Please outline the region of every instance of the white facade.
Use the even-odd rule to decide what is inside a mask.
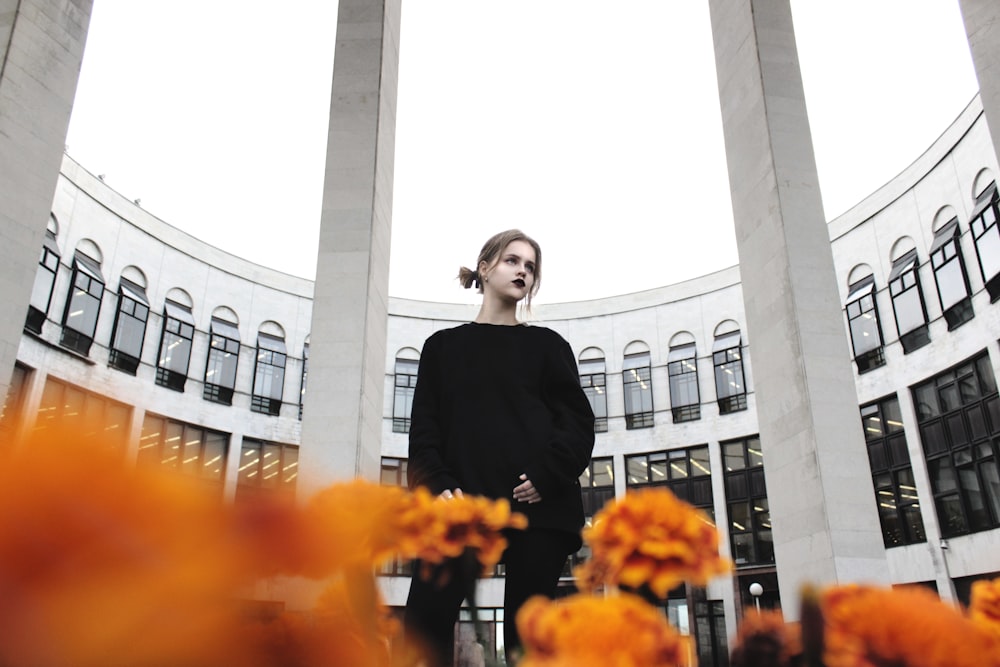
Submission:
[[[42,333],[24,333],[16,356],[24,377],[7,403],[4,418],[20,413],[29,429],[38,414],[47,381],[58,381],[127,407],[126,437],[128,456],[136,457],[145,416],[154,415],[226,434],[228,441],[222,493],[231,499],[236,493],[244,437],[308,449],[325,443],[301,441],[300,386],[312,312],[313,283],[238,259],[156,219],[65,157],[52,207],[60,263]],[[859,407],[895,394],[900,408],[926,540],[886,549],[892,583],[932,583],[946,600],[956,597],[952,581],[999,571],[1000,527],[943,539],[910,388],[986,350],[995,378],[1000,376],[1000,304],[990,303],[968,221],[977,197],[1000,171],[978,97],[924,154],[897,177],[828,225],[843,307],[851,284],[868,272],[874,277],[885,364],[860,375],[854,367]],[[616,496],[627,492],[627,455],[708,445],[714,508],[724,552],[730,549],[722,443],[758,434],[753,375],[753,343],[746,330],[738,266],[673,285],[599,300],[536,306],[530,320],[561,332],[579,357],[605,359],[608,428],[597,435],[594,457],[612,457]],[[473,319],[476,307],[389,298],[381,455],[404,460],[407,449],[406,434],[393,431],[394,369],[397,357],[413,358],[431,332]],[[93,346],[85,356],[59,344],[74,252],[80,249],[99,262],[105,285]],[[974,318],[950,331],[938,301],[929,253],[937,230],[957,216],[961,236],[959,242],[968,275]],[[915,248],[929,323],[930,343],[905,355],[896,331],[888,282],[893,260]],[[135,376],[107,365],[122,275],[144,287],[150,307],[139,364]],[[184,392],[156,384],[165,299],[190,307],[195,329]],[[202,398],[213,313],[238,325],[241,347],[232,406]],[[258,335],[259,331],[283,338],[287,356],[279,415],[263,414],[250,410]],[[747,409],[720,415],[712,354],[717,334],[740,330]],[[696,344],[701,418],[674,424],[666,363],[671,346],[682,342]],[[627,429],[622,374],[625,355],[637,349],[649,350],[654,427]],[[742,587],[737,578],[721,578],[708,587],[707,599],[723,602],[729,637],[734,636]],[[403,604],[407,579],[387,576],[382,583],[390,604]],[[501,606],[498,581],[484,583],[483,606]],[[762,442],[767,485],[782,484],[781,472],[766,468],[767,442]],[[773,571],[774,565],[757,563],[750,572]],[[853,350],[843,349],[843,362],[853,366]],[[9,318],[23,319],[22,312],[7,312]]]

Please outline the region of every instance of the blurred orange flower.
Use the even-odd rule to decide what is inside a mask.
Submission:
[[[857,586],[844,586],[825,590],[820,598],[824,621],[824,662],[827,667],[883,667],[889,665],[904,665],[908,667],[983,667],[1000,665],[1000,651],[994,638],[982,631],[956,608],[940,600],[934,592],[915,587],[888,590]]]
[[[788,667],[794,664],[793,660],[802,654],[801,631],[798,623],[786,623],[780,611],[769,610],[762,612],[747,611],[740,624],[737,637],[732,650],[730,664],[734,667]]]
[[[432,495],[425,488],[418,488],[412,495],[411,501],[398,519],[400,530],[397,543],[398,551],[406,557],[419,558],[429,563],[439,563],[446,559],[460,556],[468,548],[475,553],[485,572],[490,571],[499,560],[507,543],[501,531],[508,528],[523,529],[527,527],[527,519],[523,515],[511,512],[509,502],[505,499],[494,500],[470,495],[445,499]]]
[[[671,667],[691,664],[689,639],[676,632],[658,610],[634,595],[622,594],[610,597],[579,594],[554,601],[539,597],[528,600],[518,613],[516,623],[526,653],[518,667],[577,667],[581,665],[606,665],[616,667]]]
[[[667,489],[648,489],[627,494],[623,499],[612,500],[595,516],[593,525],[583,531],[583,538],[592,548],[593,556],[573,571],[582,590],[592,590],[602,584],[622,585],[637,588],[645,584],[661,598],[683,581],[704,586],[713,576],[731,571],[732,564],[718,554],[718,530],[701,511],[678,499]]]
[[[972,586],[969,613],[970,619],[983,631],[993,636],[996,641],[1000,643],[1000,578],[989,581],[976,581]]]

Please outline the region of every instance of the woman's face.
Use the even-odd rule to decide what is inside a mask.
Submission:
[[[535,281],[536,256],[533,247],[525,241],[517,240],[508,244],[491,267],[487,268],[485,262],[481,263],[480,273],[485,279],[483,286],[484,294],[490,293],[505,300],[519,301],[529,294]]]

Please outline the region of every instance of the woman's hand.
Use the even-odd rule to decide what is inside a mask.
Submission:
[[[447,489],[440,493],[439,496],[444,499],[450,499],[456,497],[463,497],[463,493],[460,488],[456,488],[453,490],[449,490]]]
[[[515,487],[513,491],[513,497],[518,502],[536,503],[542,500],[540,493],[536,490],[532,482],[527,478],[526,474],[521,474],[518,478],[524,482]]]

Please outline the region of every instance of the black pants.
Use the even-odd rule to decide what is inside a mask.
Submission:
[[[578,535],[564,532],[540,529],[522,531],[511,531],[504,533],[509,542],[502,561],[505,565],[504,634],[505,651],[508,662],[521,647],[515,621],[517,611],[528,598],[534,595],[554,596],[566,558],[578,543]],[[449,667],[453,664],[454,628],[466,592],[456,563],[450,562],[444,566],[446,583],[438,585],[439,576],[425,582],[420,576],[420,564],[416,564],[407,601],[404,620],[407,637],[424,643],[434,654],[431,664],[435,667]],[[439,568],[437,574],[444,573]]]

